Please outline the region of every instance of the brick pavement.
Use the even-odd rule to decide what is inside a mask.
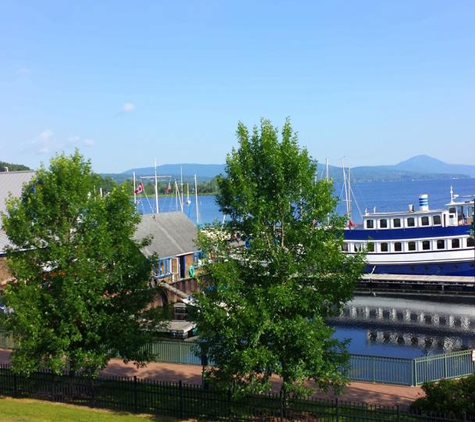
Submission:
[[[408,407],[416,398],[425,395],[420,387],[411,387],[363,382],[353,382],[348,385],[343,394],[339,396],[339,400],[361,403],[366,403],[387,406],[395,406]],[[136,368],[132,363],[124,364],[120,359],[115,359],[100,373],[104,375],[127,377],[134,377],[152,379],[163,381],[177,381],[181,380],[185,383],[194,384],[201,384],[202,380],[201,375],[202,370],[201,366],[164,363],[149,363],[145,368]],[[0,349],[0,363],[9,363],[9,351]],[[318,397],[333,399],[337,397],[331,393],[326,394],[322,393],[317,393]],[[273,386],[277,391],[279,384],[279,378],[273,378]]]

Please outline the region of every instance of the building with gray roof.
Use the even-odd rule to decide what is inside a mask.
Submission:
[[[0,172],[0,212],[5,212],[5,202],[8,197],[10,193],[15,197],[21,196],[23,185],[27,183],[31,180],[35,173],[34,171],[20,171],[18,172]],[[0,223],[1,226],[1,220]]]
[[[188,277],[194,274],[194,269],[200,253],[195,243],[198,233],[197,228],[193,222],[182,212],[168,212],[164,213],[143,215],[134,236],[135,239],[151,238],[150,244],[142,249],[143,254],[148,258],[156,255],[158,258],[153,270],[153,275],[164,281],[168,281],[173,282],[179,279]]]

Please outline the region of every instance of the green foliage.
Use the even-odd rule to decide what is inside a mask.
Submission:
[[[150,291],[147,286],[150,269],[148,262],[140,252],[138,243],[131,240],[140,218],[134,208],[124,187],[115,187],[105,196],[100,195],[97,177],[92,173],[90,164],[77,152],[71,156],[59,155],[51,160],[49,169],[40,168],[30,183],[24,186],[21,197],[7,200],[7,213],[3,216],[4,228],[13,246],[8,249],[8,266],[18,281],[5,289],[5,303],[14,310],[6,316],[6,328],[12,331],[19,349],[13,353],[13,365],[18,372],[29,373],[45,366],[59,373],[67,364],[72,371],[84,369],[94,373],[105,366],[110,358],[117,355],[141,364],[147,357],[138,349],[149,340],[145,334],[141,312],[150,301]]]
[[[206,281],[202,281],[203,293],[197,296],[196,319],[202,347],[216,366],[209,369],[208,379],[218,386],[233,386],[235,393],[267,391],[272,373],[283,378],[283,392],[298,395],[307,394],[306,380],[314,380],[321,389],[332,387],[338,390],[347,382],[344,372],[348,358],[344,343],[332,338],[333,330],[326,325],[325,318],[337,314],[345,302],[352,298],[354,286],[362,271],[362,257],[350,258],[341,252],[344,220],[333,212],[336,204],[329,181],[315,181],[316,165],[305,149],[300,149],[289,120],[283,127],[281,141],[276,128],[267,120],[262,120],[260,128],[255,127],[251,134],[240,122],[237,132],[240,147],[227,156],[226,175],[218,177],[219,193],[216,199],[222,211],[232,217],[228,226],[205,229],[199,236],[200,246],[211,258],[205,266]]]
[[[442,413],[446,414],[450,413],[459,418],[463,418],[464,414],[468,417],[475,418],[475,373],[467,377],[459,379],[443,379],[437,382],[426,382],[421,386],[426,396],[416,399],[411,405],[411,410],[420,411],[426,413]]]
[[[7,162],[0,161],[0,172],[4,172],[8,170],[9,171],[21,171],[30,170],[30,168],[24,165],[20,164],[7,163]]]

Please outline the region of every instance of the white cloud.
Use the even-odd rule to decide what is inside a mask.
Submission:
[[[42,132],[35,138],[31,142],[33,146],[35,153],[42,155],[47,154],[50,152],[50,148],[51,140],[53,133],[51,129],[47,129]]]
[[[56,152],[57,151],[61,151],[65,152],[73,150],[75,148],[84,148],[93,147],[95,143],[93,139],[89,138],[83,138],[79,136],[71,136],[63,141],[58,141],[54,135],[53,131],[50,128],[43,131],[31,141],[28,148],[28,152],[33,152],[40,155],[44,155]]]
[[[124,103],[124,104],[122,108],[122,112],[127,113],[133,112],[135,109],[135,105],[133,103],[129,102],[130,103]]]
[[[44,131],[37,137],[42,140],[47,141],[52,137],[53,133],[50,129],[48,129]]]
[[[90,147],[94,146],[95,143],[94,140],[90,139],[85,139],[84,142],[84,146],[86,147]]]

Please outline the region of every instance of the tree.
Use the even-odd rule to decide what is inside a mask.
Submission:
[[[7,162],[0,161],[0,172],[13,171],[25,171],[30,170],[30,168],[24,165],[20,164],[7,163]]]
[[[12,245],[8,250],[8,265],[16,280],[5,289],[5,303],[14,311],[7,315],[6,326],[13,333],[18,349],[13,352],[12,362],[15,370],[26,373],[45,367],[59,373],[68,365],[71,371],[85,370],[94,373],[105,366],[110,358],[119,355],[125,360],[132,360],[140,365],[148,356],[140,349],[148,340],[143,324],[142,312],[150,300],[150,291],[147,287],[150,270],[149,263],[140,252],[140,243],[131,240],[139,218],[124,187],[116,187],[103,198],[95,184],[98,180],[91,170],[91,164],[76,151],[70,158],[60,154],[51,160],[49,169],[41,167],[31,181],[23,189],[21,197],[8,199],[6,213],[2,216],[4,228]]]
[[[277,129],[267,120],[262,120],[259,128],[255,127],[252,133],[240,122],[237,131],[239,148],[227,156],[226,174],[218,178],[219,190],[217,201],[222,212],[230,216],[230,222],[222,228],[207,228],[199,237],[201,248],[208,253],[201,293],[197,295],[195,316],[202,349],[216,366],[208,368],[208,381],[219,386],[233,386],[234,393],[268,390],[271,375],[276,374],[282,378],[282,393],[301,395],[310,391],[305,385],[307,380],[314,380],[321,389],[340,389],[347,381],[344,371],[348,356],[344,343],[332,338],[333,329],[326,325],[325,318],[339,313],[343,304],[352,298],[354,286],[362,271],[362,257],[350,258],[342,253],[344,219],[335,214],[336,199],[332,195],[332,184],[324,180],[315,181],[316,165],[305,149],[300,149],[289,120],[284,125],[280,142]]]

